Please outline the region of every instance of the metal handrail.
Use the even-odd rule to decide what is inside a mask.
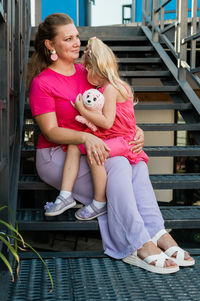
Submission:
[[[196,63],[196,41],[200,36],[200,26],[199,17],[197,17],[197,13],[200,9],[200,7],[197,9],[197,0],[192,0],[192,7],[190,10],[188,7],[188,0],[176,0],[176,18],[174,22],[166,26],[164,21],[166,12],[165,9],[166,5],[173,0],[143,0],[143,7],[142,11],[143,19],[143,24],[151,26],[153,42],[157,42],[161,40],[165,43],[177,61],[178,74],[179,80],[186,80],[186,71],[189,71],[190,73],[197,68]],[[165,33],[174,27],[175,28],[174,33],[174,40],[175,41],[171,42],[168,37]],[[187,44],[190,43],[190,60],[187,59]],[[191,18],[188,18],[188,14],[191,10]],[[191,27],[189,36],[188,34],[189,28],[189,22]]]

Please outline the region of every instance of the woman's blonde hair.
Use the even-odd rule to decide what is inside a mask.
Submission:
[[[55,38],[57,34],[57,30],[58,26],[66,25],[69,24],[73,24],[73,20],[67,15],[63,13],[57,13],[49,15],[45,18],[44,22],[40,23],[37,31],[34,44],[35,50],[29,62],[27,70],[27,84],[26,82],[27,90],[28,92],[29,88],[29,87],[33,78],[39,74],[39,73],[52,64],[52,62],[50,58],[50,53],[48,49],[46,48],[45,44],[45,40],[48,40],[53,41]]]
[[[86,49],[82,58],[82,63],[88,71],[91,76],[91,78],[96,75],[104,80],[106,80],[112,84],[120,93],[124,97],[126,98],[130,97],[131,87],[119,77],[118,70],[118,66],[117,59],[114,54],[112,50],[104,43],[99,39],[95,37],[89,39]]]

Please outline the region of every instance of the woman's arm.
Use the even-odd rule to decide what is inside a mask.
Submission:
[[[55,111],[48,113],[43,114],[35,116],[35,119],[42,133],[47,140],[59,144],[84,144],[87,152],[88,157],[92,162],[92,155],[94,155],[96,162],[100,165],[104,163],[108,155],[109,149],[107,145],[99,138],[91,134],[66,128],[58,127],[57,120]]]
[[[111,85],[108,85],[105,89],[103,94],[105,99],[102,115],[94,111],[91,111],[84,106],[82,99],[82,95],[80,93],[76,99],[74,106],[79,112],[80,114],[88,120],[93,123],[97,126],[102,128],[107,129],[111,128],[114,122],[116,113],[116,102],[117,96],[119,92]]]

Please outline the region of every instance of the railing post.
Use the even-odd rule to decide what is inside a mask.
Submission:
[[[160,25],[160,29],[163,30],[164,28],[164,19],[165,11],[165,7],[162,7],[161,10],[161,16]],[[165,0],[161,0],[161,5],[164,1]]]
[[[148,14],[147,9],[147,4],[148,0],[142,0],[142,11],[143,11],[147,12],[145,13]],[[142,13],[142,24],[145,25],[146,25],[146,18]]]
[[[134,0],[132,0],[131,13],[131,20],[132,24],[134,22],[136,22],[136,1]]]
[[[153,13],[152,17],[153,21],[152,33],[152,37],[154,42],[158,42],[159,41],[159,37],[158,33],[155,28],[159,26],[159,11],[157,12],[155,12],[155,10],[159,5],[159,0],[153,0],[153,6],[152,15]]]
[[[187,58],[187,44],[182,44],[182,40],[187,36],[187,32],[188,12],[188,0],[176,0],[179,1],[178,10],[178,23],[177,28],[178,32],[177,33],[178,35],[177,39],[178,41],[177,46],[178,60],[177,64],[178,70],[178,78],[181,80],[185,81],[186,79],[186,71],[183,67],[183,62],[186,62]]]
[[[174,46],[176,54],[178,51],[178,29],[179,13],[179,0],[177,0],[176,3],[176,22],[175,26],[174,41],[175,45]]]
[[[191,35],[195,34],[197,29],[197,0],[192,0],[192,7],[191,20],[192,18],[191,25]],[[195,39],[191,41],[190,59],[190,67],[191,69],[195,68],[196,64],[196,41]]]

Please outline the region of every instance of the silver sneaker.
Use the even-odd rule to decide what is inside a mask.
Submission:
[[[75,206],[76,205],[76,201],[73,199],[72,195],[71,195],[66,198],[65,198],[60,195],[56,198],[58,199],[62,202],[58,203],[53,202],[49,203],[48,204],[48,201],[44,207],[45,211],[45,216],[56,216],[61,214],[65,211]]]

